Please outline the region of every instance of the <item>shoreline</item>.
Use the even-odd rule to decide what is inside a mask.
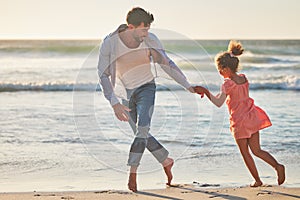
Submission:
[[[38,199],[49,200],[63,199],[68,200],[74,199],[79,200],[87,199],[92,200],[100,199],[107,200],[118,200],[122,199],[135,200],[161,199],[182,200],[186,199],[191,200],[206,199],[210,199],[214,198],[219,199],[239,200],[258,199],[262,200],[267,199],[276,199],[281,200],[296,199],[300,199],[300,188],[290,188],[282,186],[266,185],[256,188],[252,188],[248,186],[236,187],[224,187],[226,188],[218,187],[201,187],[191,184],[175,184],[164,189],[142,190],[135,193],[128,190],[107,190],[85,191],[73,191],[51,192],[40,192],[36,191],[32,192],[10,192],[6,193],[4,192],[0,193],[0,200],[8,199],[25,200],[34,200]]]

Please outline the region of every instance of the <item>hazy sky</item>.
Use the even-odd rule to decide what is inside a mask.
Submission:
[[[112,31],[120,24],[125,22],[127,12],[134,6],[140,6],[154,14],[155,19],[151,28],[172,30],[193,39],[296,39],[300,39],[300,0],[181,0],[177,1],[157,0],[0,0],[0,38],[92,38],[101,39],[107,34]]]

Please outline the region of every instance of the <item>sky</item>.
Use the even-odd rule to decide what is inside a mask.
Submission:
[[[176,1],[158,0],[49,0],[0,0],[0,39],[102,39],[109,33],[116,29],[119,24],[126,23],[126,14],[133,6],[140,6],[154,15],[154,21],[151,26],[152,29],[164,29],[173,31],[192,39],[300,39],[300,0],[180,0]]]

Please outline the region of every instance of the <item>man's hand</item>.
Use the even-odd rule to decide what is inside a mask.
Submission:
[[[129,108],[119,103],[117,104],[116,104],[112,106],[114,110],[115,116],[121,121],[129,121],[129,117],[127,112],[131,111],[130,110]]]
[[[195,91],[193,87],[188,87],[190,88],[186,89],[192,93],[195,93]]]

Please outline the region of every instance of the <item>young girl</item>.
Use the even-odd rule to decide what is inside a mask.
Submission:
[[[283,165],[279,163],[267,152],[261,149],[259,138],[259,130],[268,127],[272,125],[266,113],[260,108],[254,105],[254,100],[249,97],[249,83],[245,75],[237,73],[239,64],[238,56],[242,54],[244,49],[243,49],[241,44],[235,41],[230,41],[227,52],[220,53],[215,58],[215,62],[220,74],[224,77],[224,82],[220,93],[215,96],[210,93],[206,88],[199,86],[194,87],[195,92],[201,95],[201,98],[205,94],[213,104],[219,107],[226,101],[230,115],[230,129],[235,139],[244,160],[244,161],[255,181],[254,183],[249,186],[253,187],[257,187],[263,184],[260,178],[254,161],[249,151],[249,147],[254,155],[260,158],[272,166],[276,170],[278,178],[278,185],[281,185],[285,180],[285,169]]]

